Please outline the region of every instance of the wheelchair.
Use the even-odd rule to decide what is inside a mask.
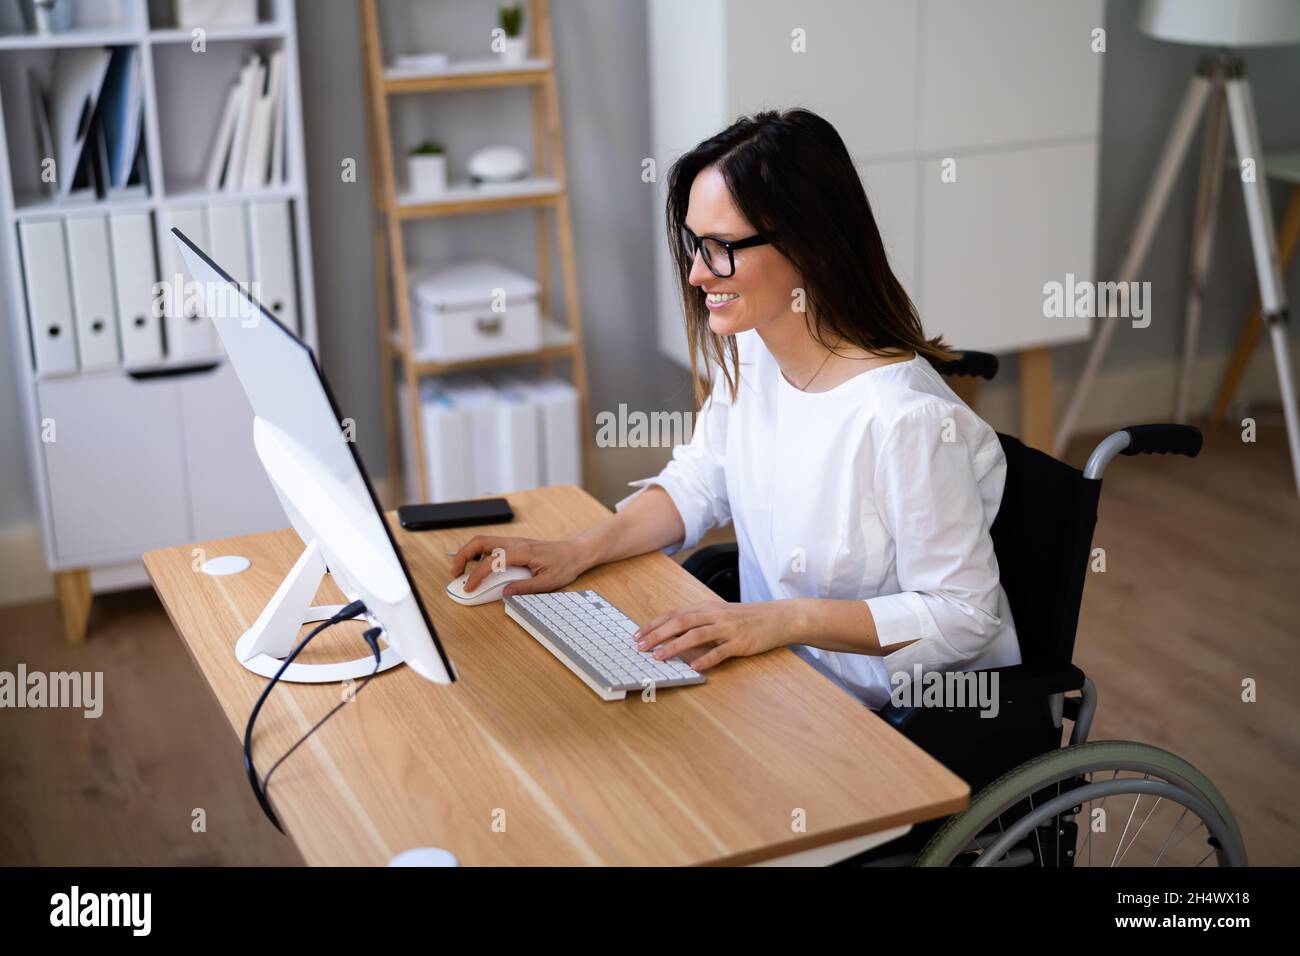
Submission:
[[[1212,859],[1217,866],[1246,866],[1246,851],[1234,816],[1213,783],[1187,761],[1160,748],[1137,742],[1087,740],[1098,699],[1096,686],[1072,661],[1079,611],[1089,566],[1103,472],[1115,455],[1169,453],[1195,457],[1203,445],[1200,430],[1183,424],[1136,425],[1111,434],[1092,451],[1083,472],[999,433],[1007,464],[1005,488],[991,536],[1021,647],[1022,664],[982,672],[996,677],[1001,706],[992,718],[971,707],[885,705],[879,716],[968,782],[974,795],[967,810],[948,818],[919,825],[904,837],[837,865],[1008,866],[1066,867],[1104,865],[1199,866]],[[703,547],[688,557],[683,566],[724,600],[740,601],[737,545]],[[988,353],[966,352],[935,367],[942,375],[993,378],[999,361]],[[1061,744],[1066,720],[1071,723],[1068,744]]]

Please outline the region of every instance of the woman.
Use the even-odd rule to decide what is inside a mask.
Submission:
[[[530,566],[533,579],[508,585],[507,594],[559,590],[592,566],[660,549],[670,554],[694,547],[708,529],[734,522],[740,556],[741,604],[716,599],[669,611],[644,624],[634,637],[660,659],[687,653],[697,671],[785,645],[875,709],[917,672],[1019,664],[1019,649],[989,533],[1001,499],[1006,465],[996,433],[957,398],[927,361],[951,356],[940,339],[926,340],[913,305],[892,272],[861,181],[840,136],[829,123],[807,110],[746,117],[680,158],[669,173],[667,235],[678,265],[699,411],[691,443],[677,447],[663,471],[617,505],[615,515],[564,542],[478,535],[456,552],[453,577],[473,558],[504,548],[506,563]],[[698,369],[702,358],[712,375],[707,400]],[[491,569],[483,560],[466,585],[471,590]]]

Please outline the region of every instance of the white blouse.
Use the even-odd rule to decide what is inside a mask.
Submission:
[[[881,646],[918,641],[882,657],[795,645],[795,652],[874,709],[888,703],[892,687],[912,678],[917,663],[925,673],[1020,664],[1019,647],[989,532],[999,507],[1005,479],[1006,460],[995,432],[960,400],[922,356],[868,370],[823,393],[805,393],[789,385],[756,330],[739,333],[740,385],[734,405],[721,375],[696,419],[691,442],[676,447],[659,476],[629,483],[641,489],[616,504],[619,511],[651,485],[663,486],[682,517],[686,537],[664,553],[693,548],[708,529],[735,522],[742,602],[802,597],[864,600],[871,609]]]

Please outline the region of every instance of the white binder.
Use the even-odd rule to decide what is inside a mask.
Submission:
[[[255,284],[254,297],[291,331],[299,335],[298,302],[296,288],[296,274],[290,204],[287,199],[252,201],[247,206],[251,252],[252,277]]]
[[[535,488],[541,486],[539,451],[541,425],[537,406],[533,399],[531,390],[505,376],[494,382],[497,394],[497,487],[500,493]]]
[[[542,486],[573,484],[581,486],[581,447],[578,392],[572,384],[557,378],[547,378],[532,384],[534,399],[537,403],[541,423],[540,438],[540,454],[542,458]]]
[[[158,363],[163,357],[161,319],[154,311],[154,286],[157,281],[151,220],[149,212],[113,213],[109,219],[116,300],[123,365],[127,368]]]
[[[74,316],[62,222],[56,219],[41,221],[24,221],[19,224],[19,230],[37,377],[45,377],[77,372],[78,360],[75,341]]]
[[[503,490],[499,485],[498,402],[496,391],[487,382],[471,377],[458,377],[445,380],[444,389],[453,405],[464,410],[468,422],[469,438],[468,442],[469,450],[463,467],[469,480],[469,492],[462,497],[471,497],[498,494]]]
[[[239,283],[251,283],[250,256],[247,221],[242,203],[212,203],[207,210],[209,244],[208,251],[210,256],[220,267]]]
[[[199,297],[206,298],[206,290],[197,288],[184,263],[171,229],[176,227],[201,248],[208,249],[206,218],[202,207],[160,209],[157,216],[159,260],[165,289],[163,303],[167,357],[172,360],[197,360],[212,359],[220,354],[218,337]]]
[[[71,285],[75,315],[76,340],[82,370],[92,370],[119,366],[118,327],[107,221],[102,215],[69,217],[65,223]]]
[[[398,418],[398,431],[401,441],[401,461],[402,487],[400,491],[401,503],[415,503],[429,501],[427,490],[418,487],[418,476],[415,456],[417,452],[414,439],[414,430],[402,387],[395,384],[396,397],[396,407]]]
[[[422,391],[422,411],[425,443],[426,467],[429,481],[428,500],[432,502],[458,501],[472,497],[474,493],[472,461],[471,420],[467,409],[459,405],[435,382],[429,382]]]
[[[502,373],[498,377],[501,382],[508,382],[525,395],[535,409],[537,424],[534,439],[535,453],[538,460],[537,486],[573,484],[581,485],[580,428],[577,391],[573,385],[558,378],[525,377],[514,373]]]

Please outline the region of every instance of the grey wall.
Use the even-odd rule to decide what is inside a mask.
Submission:
[[[651,189],[640,181],[640,160],[650,154],[645,0],[553,0],[553,17],[594,413],[625,402],[638,409],[690,409],[687,374],[660,356],[655,344],[650,257],[658,237],[651,227]],[[347,415],[356,419],[361,453],[377,474],[385,467],[376,337],[370,209],[358,5],[352,0],[303,0],[299,14],[313,249],[323,362]],[[1136,0],[1109,0],[1096,260],[1099,276],[1112,279],[1158,153],[1200,52],[1147,39],[1134,30]],[[1107,364],[1116,366],[1173,356],[1178,349],[1195,178],[1189,167],[1179,181],[1142,279],[1152,280],[1156,307],[1150,329],[1136,330],[1121,322]],[[1239,186],[1227,178],[1204,321],[1203,352],[1230,348],[1255,289]],[[493,134],[527,137],[526,98],[503,102],[487,92],[412,98],[396,117],[399,141],[432,129],[453,131],[452,161]],[[34,496],[28,482],[9,321],[0,322],[0,482],[0,527],[35,521]],[[1265,147],[1300,144],[1300,52],[1284,49],[1250,51],[1249,64]],[[484,220],[414,226],[410,242],[420,257],[491,252],[525,268],[530,260],[532,222],[522,216],[502,229]],[[433,15],[453,16],[451,42],[480,35],[490,23],[495,4],[455,0],[431,4],[385,1],[390,47],[438,34]],[[596,454],[601,497],[609,501],[623,481],[648,473],[646,459],[603,449]],[[1057,349],[1055,368],[1064,377],[1081,367],[1086,345]],[[345,156],[358,160],[359,182],[343,184],[339,164]],[[1280,213],[1285,190],[1274,186],[1275,209]],[[1300,295],[1295,269],[1291,270],[1291,295]],[[1014,379],[1014,361],[1004,377]]]
[[[1158,157],[1202,49],[1154,40],[1136,31],[1137,0],[1108,0],[1106,11],[1107,48],[1103,79],[1103,102],[1095,261],[1099,279],[1115,279]],[[1120,321],[1105,362],[1110,368],[1180,355],[1188,257],[1200,155],[1199,134],[1170,198],[1167,211],[1139,280],[1152,282],[1153,319],[1149,328],[1139,329]],[[1205,295],[1200,346],[1202,355],[1233,348],[1256,289],[1240,181],[1228,176],[1223,180],[1212,267]],[[1293,47],[1251,49],[1246,58],[1264,149],[1300,145],[1300,51]],[[1054,350],[1053,367],[1059,377],[1074,377],[1081,369],[1089,347],[1085,342]],[[1289,189],[1273,183],[1274,210],[1278,223]],[[1300,293],[1299,269],[1288,270],[1291,300]]]

